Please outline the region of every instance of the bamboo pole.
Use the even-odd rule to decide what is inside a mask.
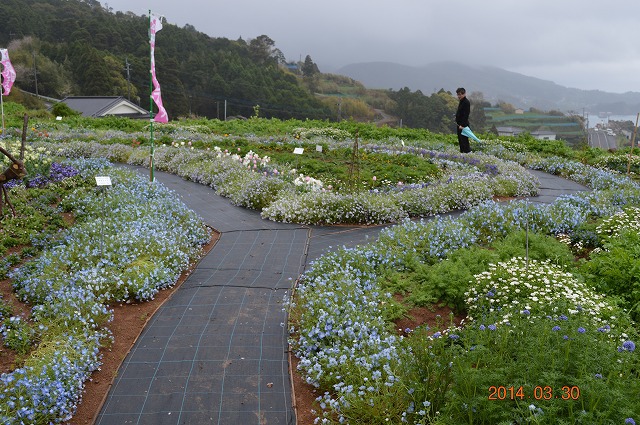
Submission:
[[[149,32],[150,58],[149,79],[149,100],[150,104],[149,108],[150,130],[150,181],[153,182],[154,180],[154,151],[153,116],[153,100],[152,96],[153,88],[153,65],[154,67],[153,58],[153,47],[151,43],[151,23],[152,19],[151,10],[149,10],[149,26],[148,24]]]

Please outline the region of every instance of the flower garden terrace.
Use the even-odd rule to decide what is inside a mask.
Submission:
[[[217,193],[229,198],[235,205],[261,210],[263,217],[270,220],[308,224],[375,224],[399,222],[406,218],[423,217],[471,207],[496,197],[526,197],[535,195],[539,184],[536,178],[517,162],[482,152],[463,155],[456,152],[452,145],[442,140],[407,142],[394,138],[366,143],[360,140],[359,149],[354,151],[354,139],[311,134],[305,140],[299,133],[286,137],[270,137],[216,135],[178,132],[176,138],[155,148],[155,168],[213,187]],[[64,157],[103,157],[115,162],[137,165],[149,165],[149,147],[130,142],[144,136],[111,132],[84,134],[59,132],[51,131],[48,139],[57,143],[43,143],[51,152]],[[306,154],[293,154],[294,148],[302,148]],[[128,144],[112,142],[126,140]]]
[[[563,423],[634,424],[640,415],[637,397],[640,392],[639,359],[636,349],[640,296],[633,289],[638,281],[631,271],[640,264],[636,247],[640,239],[638,207],[640,189],[636,183],[618,174],[555,159],[540,160],[536,163],[595,187],[594,191],[560,197],[550,205],[535,205],[520,200],[504,204],[489,202],[471,208],[457,217],[437,217],[431,220],[405,221],[382,231],[377,241],[353,249],[344,248],[316,260],[301,278],[289,303],[291,344],[307,382],[318,389],[316,423],[402,423],[425,424]],[[458,315],[469,313],[459,326],[445,316],[436,325],[418,324],[398,330],[396,320],[412,316],[413,309],[430,307],[433,303],[450,306]]]
[[[636,326],[628,314],[640,300],[633,297],[627,281],[573,265],[573,255],[587,251],[603,265],[620,256],[621,249],[637,246],[637,211],[632,208],[640,204],[640,191],[637,184],[624,175],[558,157],[543,157],[514,144],[488,141],[476,147],[482,152],[464,158],[481,157],[558,174],[589,186],[593,191],[562,197],[548,206],[519,201],[504,204],[479,200],[457,219],[437,217],[428,221],[406,220],[382,232],[378,241],[355,249],[343,249],[316,260],[302,278],[289,305],[291,341],[307,381],[325,393],[317,399],[319,422],[412,423],[506,423],[530,421],[536,423],[633,423],[640,415],[636,401],[639,390]],[[301,174],[250,152],[212,144],[198,149],[196,138],[156,150],[156,166],[211,186],[238,205],[268,210],[267,200],[293,192],[296,198],[327,192],[300,189],[295,182]],[[435,332],[423,326],[397,331],[393,320],[408,312],[410,305],[440,300],[461,310],[475,311],[469,323]],[[148,159],[148,149],[76,141],[44,146],[68,156],[103,156],[115,161],[144,165]],[[406,154],[411,148],[440,155],[438,183],[456,180],[459,165],[453,145],[440,141],[404,142],[393,138],[377,144],[383,149]],[[352,205],[333,205],[346,210],[331,216],[331,211],[305,212],[304,217],[329,216],[314,222],[329,223],[338,218],[358,218],[358,212],[343,213]],[[397,189],[397,182],[372,191],[360,191],[367,196],[412,192]],[[523,228],[528,230],[530,248],[526,260],[516,260],[525,256]],[[476,165],[469,181],[493,168]],[[497,400],[491,399],[490,386],[505,388]],[[324,143],[321,136],[315,136],[308,146]],[[393,298],[400,293],[408,303],[402,304]],[[327,144],[351,143],[330,138]],[[569,388],[569,398],[563,398],[563,387]],[[509,387],[514,389],[509,397],[502,395]],[[531,292],[515,289],[535,287]],[[374,207],[387,208],[382,201]],[[549,281],[553,291],[544,290]]]

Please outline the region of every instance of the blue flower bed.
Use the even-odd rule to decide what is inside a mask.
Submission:
[[[30,319],[34,344],[22,367],[0,376],[0,423],[62,423],[70,419],[81,399],[85,381],[100,365],[99,349],[111,340],[108,326],[113,314],[109,306],[115,302],[135,299],[143,301],[152,299],[159,290],[175,284],[182,271],[201,254],[201,246],[209,240],[209,233],[198,216],[187,208],[175,194],[158,184],[149,182],[133,171],[112,168],[106,160],[91,159],[51,165],[51,175],[48,179],[30,180],[33,185],[48,184],[78,174],[90,179],[97,174],[111,176],[113,185],[102,192],[91,186],[82,186],[61,202],[60,209],[75,213],[76,223],[46,247],[41,255],[10,273],[17,297],[33,306]]]
[[[524,420],[536,423],[578,423],[628,423],[640,415],[634,395],[640,388],[636,371],[640,361],[635,350],[636,327],[614,302],[578,285],[574,277],[559,270],[523,260],[504,265],[504,270],[519,269],[517,277],[506,278],[496,269],[477,276],[478,285],[495,285],[492,290],[483,292],[483,303],[496,308],[480,307],[478,297],[469,296],[467,308],[477,316],[466,325],[435,332],[422,328],[404,330],[406,337],[399,335],[387,318],[394,304],[391,295],[382,289],[387,269],[403,270],[408,264],[440,262],[456,250],[487,243],[520,230],[556,235],[570,234],[589,220],[611,216],[625,207],[640,204],[640,186],[624,176],[555,158],[536,161],[539,169],[577,179],[595,190],[559,198],[550,205],[535,205],[523,200],[507,203],[483,202],[455,218],[436,217],[429,221],[406,221],[382,231],[378,240],[363,247],[340,250],[317,259],[300,280],[290,303],[290,340],[307,382],[325,391],[317,399],[319,423],[494,423]],[[520,403],[487,401],[488,387],[515,383],[533,399],[535,390],[541,399]],[[580,399],[546,403],[541,394],[553,385],[557,395],[568,384],[584,389]],[[515,367],[539,368],[537,384],[518,380],[518,375],[500,375]],[[519,285],[530,285],[540,282],[541,288],[527,300]],[[548,299],[545,282],[555,282],[560,291]],[[553,354],[566,353],[566,363],[553,366]],[[509,356],[527,358],[521,365],[503,360]],[[506,288],[518,289],[511,298],[505,298]],[[561,331],[555,339],[549,333],[555,325]],[[608,377],[604,389],[596,376]]]

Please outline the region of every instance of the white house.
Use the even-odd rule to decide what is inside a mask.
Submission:
[[[524,132],[523,128],[508,126],[504,126],[506,127],[496,127],[497,133],[498,131],[498,136],[516,136]]]
[[[556,133],[550,131],[544,130],[539,130],[531,132],[531,135],[535,138],[541,140],[556,140]]]

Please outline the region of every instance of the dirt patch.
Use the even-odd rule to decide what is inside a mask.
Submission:
[[[440,331],[451,326],[459,326],[463,321],[467,314],[455,314],[450,307],[439,305],[433,305],[428,307],[415,307],[409,310],[404,318],[394,321],[398,334],[406,335],[417,327],[423,325],[428,325],[433,332]]]
[[[294,402],[294,408],[296,415],[296,425],[313,425],[317,415],[313,412],[317,407],[314,400],[323,393],[320,390],[307,383],[297,369],[299,359],[292,354],[291,353],[290,364]]]

